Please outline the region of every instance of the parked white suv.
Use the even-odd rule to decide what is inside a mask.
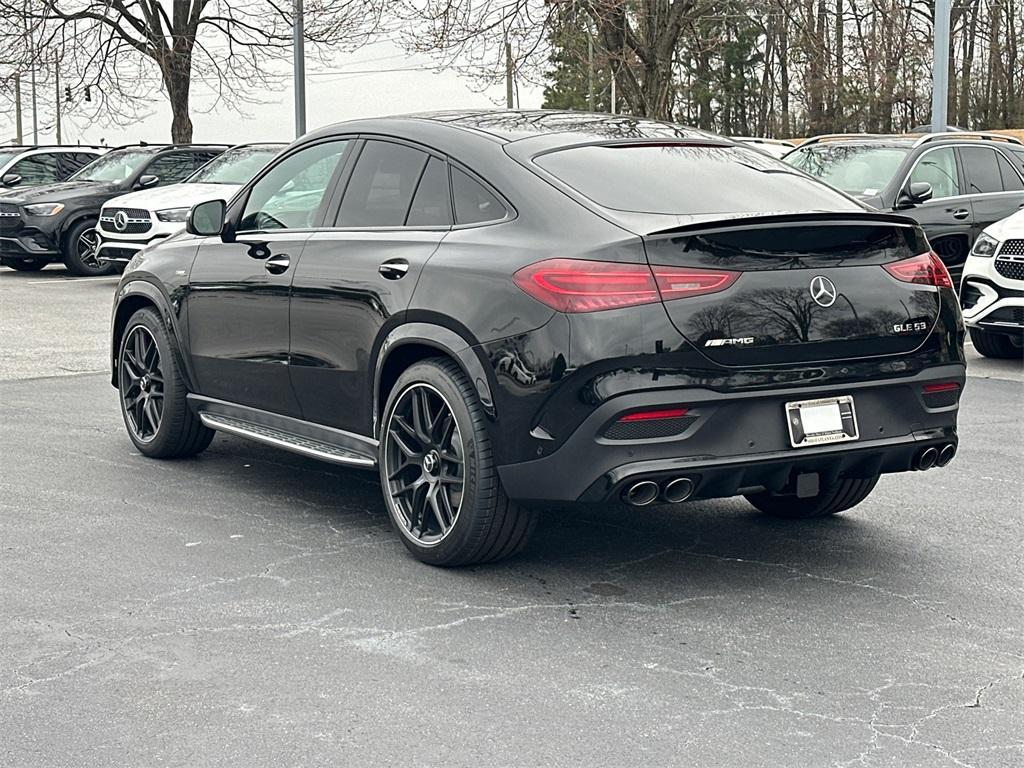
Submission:
[[[960,297],[964,318],[976,350],[984,356],[999,358],[1021,358],[1024,351],[1024,209],[986,228],[976,240],[964,266]]]
[[[217,199],[230,200],[240,187],[258,172],[286,145],[263,143],[236,146],[220,154],[180,183],[131,193],[114,198],[103,205],[100,213],[98,232],[101,240],[97,253],[99,263],[128,263],[138,251],[183,229],[190,210],[195,204]]]

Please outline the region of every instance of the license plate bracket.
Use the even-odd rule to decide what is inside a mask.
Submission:
[[[785,406],[786,419],[792,447],[799,448],[856,440],[859,436],[854,402],[853,397],[844,395],[801,401],[788,402]]]

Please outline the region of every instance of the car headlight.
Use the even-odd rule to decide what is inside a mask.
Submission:
[[[187,220],[190,208],[186,207],[166,209],[156,211],[156,216],[160,221],[169,222],[184,222]]]
[[[23,208],[29,215],[36,216],[53,216],[58,214],[65,209],[65,205],[60,203],[44,203],[40,204],[27,205]]]
[[[971,251],[971,256],[984,257],[992,257],[999,248],[1000,242],[994,238],[983,233],[977,238]]]

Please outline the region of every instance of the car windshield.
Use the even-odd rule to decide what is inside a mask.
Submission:
[[[536,164],[603,207],[624,211],[688,215],[724,213],[766,213],[778,211],[827,210],[859,210],[856,204],[834,190],[793,171],[789,166],[756,150],[741,146],[717,146],[678,144],[616,144],[576,147],[541,155],[535,159]]]
[[[247,182],[259,171],[282,149],[284,145],[263,145],[240,147],[226,151],[205,165],[183,183],[215,183],[241,185]]]
[[[11,160],[18,156],[24,150],[20,150],[16,151],[0,151],[0,166],[7,164]]]
[[[796,150],[785,156],[785,162],[849,194],[871,196],[879,194],[890,182],[909,151],[909,147],[842,144],[817,144],[811,147]]]
[[[118,182],[126,180],[132,176],[147,162],[154,156],[153,152],[128,149],[113,151],[101,157],[83,168],[71,177],[70,180],[77,181]]]

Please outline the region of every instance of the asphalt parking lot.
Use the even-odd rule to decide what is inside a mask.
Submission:
[[[961,766],[1018,768],[1024,764],[1024,378],[1020,364],[972,358],[961,416],[961,453],[946,470],[885,477],[866,503],[839,518],[800,524],[766,520],[739,499],[636,512],[614,507],[546,514],[524,556],[495,566],[444,571],[415,563],[389,528],[376,479],[221,435],[199,459],[162,463],[141,458],[127,440],[105,368],[113,279],[73,280],[52,268],[35,275],[0,273],[0,766],[319,766],[323,765],[580,766]]]

